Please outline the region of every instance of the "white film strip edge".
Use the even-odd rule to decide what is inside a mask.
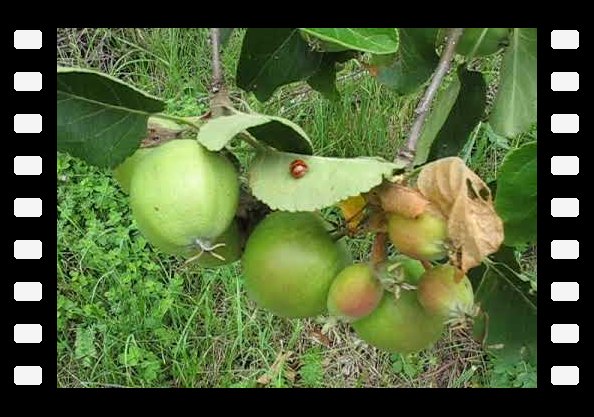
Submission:
[[[551,325],[551,343],[579,343],[579,325],[574,323],[557,323]],[[551,91],[579,91],[579,72],[552,72],[551,77]],[[551,133],[579,133],[579,114],[552,114],[551,119]],[[552,198],[551,203],[551,217],[579,217],[579,198]],[[551,371],[551,385],[579,385],[579,366],[552,366]],[[579,284],[575,282],[554,282],[551,286],[551,299],[556,302],[567,301],[574,302],[579,299]],[[579,32],[575,30],[552,30],[551,35],[551,49],[579,49]],[[553,240],[551,244],[551,257],[558,260],[579,258],[579,240]],[[579,158],[575,156],[554,156],[551,160],[551,175],[579,175]]]
[[[15,323],[13,343],[41,343],[43,338],[43,330],[41,324],[35,323]],[[14,175],[40,175],[42,171],[42,157],[33,155],[14,155]],[[38,72],[14,72],[14,90],[18,92],[36,92],[42,90],[42,74]],[[18,302],[39,302],[42,298],[42,284],[38,282],[14,282],[14,300]],[[14,217],[40,217],[42,213],[42,201],[39,197],[28,198],[14,196]],[[14,245],[14,258],[34,261],[42,258],[42,242],[38,240],[15,240]],[[16,365],[14,369],[14,385],[40,385],[42,381],[42,366]],[[42,114],[14,114],[14,130],[15,134],[26,133],[40,133],[42,129]],[[14,35],[14,49],[24,49],[39,50],[42,46],[42,32],[38,30],[15,30]]]

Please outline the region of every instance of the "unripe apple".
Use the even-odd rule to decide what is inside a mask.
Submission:
[[[153,148],[139,148],[129,157],[125,160],[113,170],[114,177],[118,182],[123,191],[128,194],[130,191],[130,187],[132,176],[137,166],[139,161],[143,159]]]
[[[397,250],[403,254],[415,259],[428,261],[441,259],[446,256],[447,252],[445,244],[447,237],[447,226],[445,218],[435,211],[428,210],[416,218],[408,218],[396,213],[390,213],[388,216],[388,230],[390,239]]]
[[[458,271],[454,266],[447,264],[437,266],[425,272],[418,285],[418,289],[417,293],[419,301],[426,311],[432,314],[441,316],[444,320],[459,318],[472,314],[474,306],[474,298],[472,285],[467,276],[463,276],[459,282],[456,282],[456,275]]]
[[[351,322],[366,316],[372,312],[378,305],[383,295],[383,288],[379,280],[375,277],[373,269],[369,264],[360,263],[348,266],[339,273],[333,281],[329,291],[327,305],[329,313],[346,321]]]
[[[385,292],[379,306],[369,315],[351,324],[361,339],[378,348],[393,353],[411,353],[424,349],[439,339],[444,327],[443,321],[439,317],[428,314],[418,302],[415,292],[411,291],[401,291],[398,300],[393,293]]]
[[[242,259],[243,273],[248,296],[260,306],[281,317],[296,318],[313,317],[325,312],[327,307],[328,292],[334,278],[345,266],[349,259],[342,244],[334,241],[328,233],[327,226],[320,216],[311,212],[275,212],[270,214],[256,226],[248,239]]]
[[[168,254],[190,256],[199,247],[209,247],[229,227],[235,216],[239,197],[239,182],[237,173],[231,162],[221,154],[209,151],[193,139],[181,139],[168,142],[153,149],[138,162],[133,174],[130,186],[130,203],[133,215],[140,230],[150,243]]]
[[[395,257],[396,267],[396,274],[406,283],[414,285],[417,285],[421,278],[425,272],[425,269],[423,265],[420,261],[411,258],[404,255],[398,255]]]

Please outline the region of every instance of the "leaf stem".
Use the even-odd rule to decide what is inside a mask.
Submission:
[[[428,114],[431,105],[439,89],[439,88],[450,68],[451,62],[454,56],[456,47],[459,39],[463,32],[463,28],[450,28],[447,33],[447,42],[441,54],[439,62],[435,71],[432,76],[431,81],[417,107],[415,111],[416,117],[411,128],[405,145],[398,153],[395,159],[396,163],[400,162],[410,167],[414,161],[418,141],[421,135],[423,126]]]
[[[238,134],[239,137],[245,142],[254,148],[260,151],[268,151],[271,149],[264,145],[255,138],[248,132],[247,131],[243,131]]]
[[[173,121],[178,123],[187,125],[192,127],[196,129],[200,129],[200,126],[191,121],[186,118],[177,116],[170,115],[161,113],[151,115],[154,117],[160,118]]]

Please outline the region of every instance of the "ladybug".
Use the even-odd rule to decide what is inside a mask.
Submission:
[[[303,177],[306,173],[308,171],[308,167],[307,164],[302,160],[298,159],[291,162],[290,167],[290,173],[292,177],[297,179]]]

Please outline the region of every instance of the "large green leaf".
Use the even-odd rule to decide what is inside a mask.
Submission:
[[[332,205],[346,198],[368,191],[373,187],[381,183],[385,177],[389,177],[400,166],[378,158],[363,157],[348,159],[310,156],[272,151],[258,153],[251,165],[249,171],[249,183],[254,196],[265,203],[273,209],[292,211],[313,211]],[[294,178],[291,174],[291,164],[297,160],[301,160],[307,165],[308,171],[300,178]]]
[[[437,35],[438,29],[434,28],[400,28],[400,48],[394,60],[389,64],[377,65],[377,80],[381,83],[401,94],[408,94],[415,91],[428,80],[435,69],[439,59],[435,51],[435,40]]]
[[[504,222],[505,238],[505,244],[509,246],[521,246],[536,243],[537,227],[537,155],[536,141],[524,145],[507,155],[502,165],[498,175],[495,203],[496,210]]]
[[[163,102],[117,79],[94,71],[70,68],[58,68],[57,75],[57,141],[58,149],[80,158],[93,165],[112,168],[118,165],[135,151],[146,134],[148,117],[153,113],[161,112],[164,108]]]
[[[510,38],[510,44],[504,56],[501,68],[499,88],[490,117],[490,123],[496,133],[508,137],[512,137],[527,130],[536,120],[537,86],[537,30],[533,28],[515,28]]]
[[[520,268],[515,259],[513,250],[508,247],[502,247],[493,257],[487,266],[483,265],[470,271],[469,276],[474,288],[475,299],[479,304],[483,313],[476,321],[475,334],[485,338],[486,347],[492,351],[496,356],[510,360],[528,359],[532,361],[536,360],[537,303],[536,296],[528,279],[520,274]]]
[[[352,51],[345,51],[341,52],[329,52],[325,53],[317,70],[307,81],[312,88],[321,93],[327,98],[331,100],[335,100],[339,97],[339,93],[336,87],[336,76],[337,70],[336,65],[347,61],[356,56],[356,53]]]
[[[457,53],[470,57],[476,57],[483,56],[495,53],[508,43],[509,32],[509,28],[465,28],[456,49]]]
[[[466,143],[471,133],[481,119],[483,115],[486,104],[486,83],[481,72],[465,70],[464,66],[459,66],[457,73],[460,83],[460,89],[455,103],[452,107],[448,117],[435,138],[432,144],[428,159],[431,160],[458,155]]]
[[[325,57],[322,61],[320,66],[316,72],[306,81],[314,90],[321,92],[327,99],[334,100],[339,97],[339,93],[336,87],[336,65],[334,61],[330,60]]]
[[[455,76],[447,86],[439,92],[433,103],[429,114],[426,119],[417,145],[414,162],[414,165],[419,165],[426,162],[433,143],[446,121],[459,95],[461,85],[459,77]]]
[[[221,28],[219,29],[220,35],[220,43],[223,48],[226,47],[227,44],[235,28]]]
[[[299,30],[294,28],[249,28],[244,36],[242,48],[237,70],[237,85],[248,92],[253,91],[258,100],[265,101],[272,95],[277,88],[283,85],[306,79],[315,73],[321,62],[323,53],[312,51],[300,35]]]
[[[303,32],[321,39],[350,49],[379,54],[388,54],[396,52],[398,48],[398,34],[397,29],[393,28],[301,28]]]
[[[283,151],[306,154],[311,154],[313,150],[310,139],[300,126],[285,118],[260,114],[251,114],[236,112],[235,114],[212,119],[202,126],[198,134],[198,141],[208,149],[214,151],[220,150],[226,146],[228,142],[241,132],[247,130],[257,139],[279,150]]]

